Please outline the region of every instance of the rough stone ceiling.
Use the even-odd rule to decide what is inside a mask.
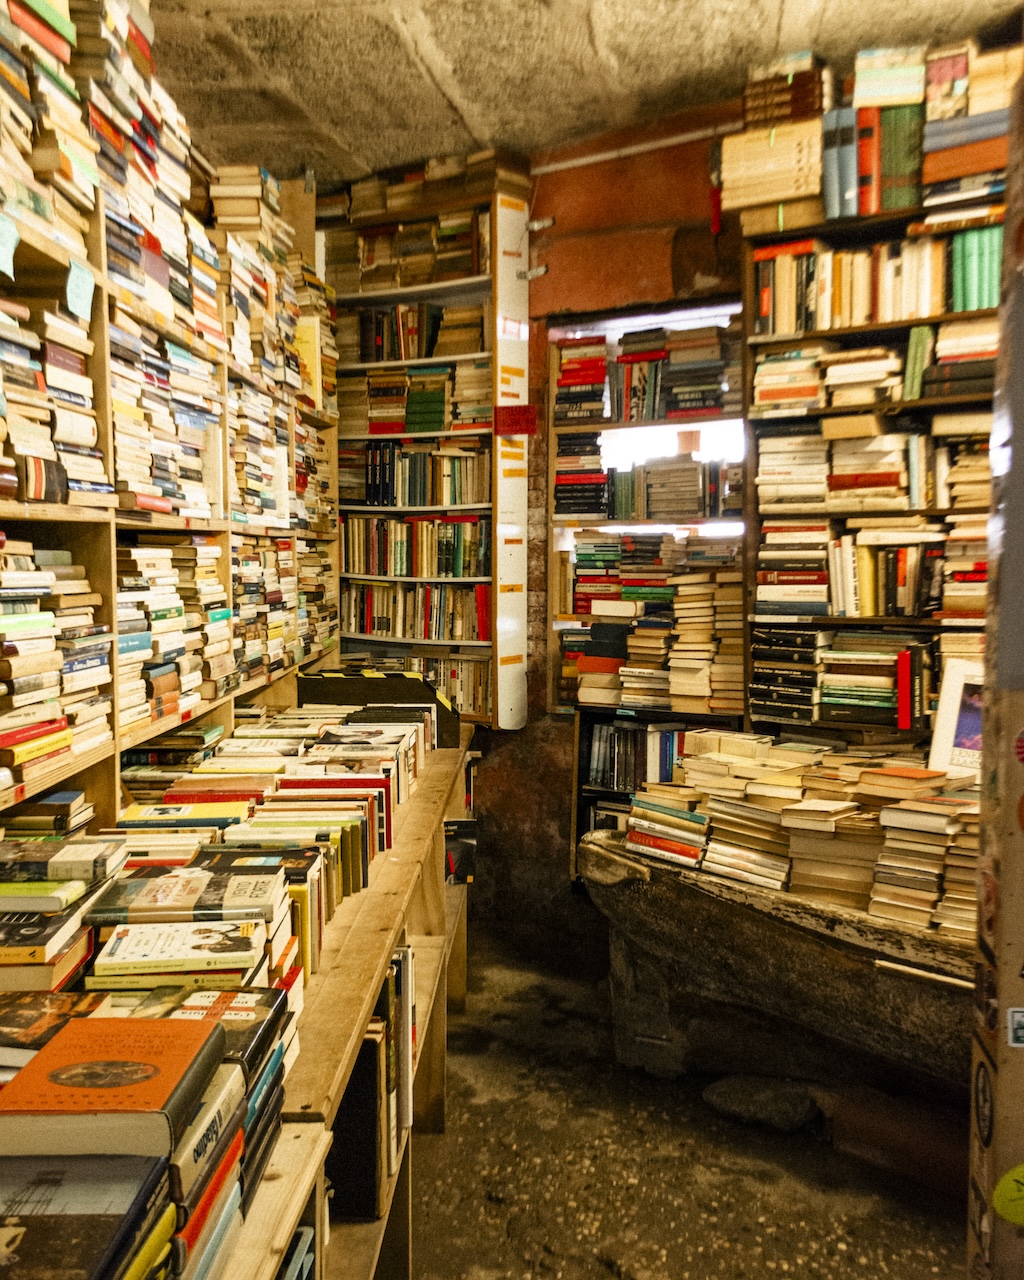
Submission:
[[[376,170],[440,154],[497,144],[529,154],[705,101],[726,98],[740,91],[747,65],[810,46],[844,69],[861,46],[923,42],[940,43],[979,31],[1019,40],[1019,0],[668,0],[287,0],[153,0],[158,73],[189,119],[195,141],[211,160],[223,163],[261,162],[280,177],[296,176],[312,165],[321,191]]]

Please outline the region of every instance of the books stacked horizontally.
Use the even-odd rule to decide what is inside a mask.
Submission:
[[[72,552],[36,548],[34,558],[40,570],[51,572],[56,579],[50,594],[41,598],[39,607],[52,613],[57,629],[56,647],[62,658],[60,681],[61,710],[67,721],[72,738],[70,748],[72,756],[98,749],[114,739],[109,718],[113,703],[110,695],[111,673],[110,656],[112,645],[110,624],[96,622],[96,609],[104,604],[101,594],[93,591],[84,566],[72,563]]]
[[[186,656],[185,607],[177,588],[178,576],[171,545],[123,546],[117,548],[118,615],[131,623],[145,622],[145,629],[133,633],[132,645],[140,646],[125,655],[118,671],[119,726],[123,730],[131,725],[178,714],[181,689],[177,660]]]
[[[166,790],[210,756],[224,732],[222,725],[184,725],[163,734],[141,748],[130,749],[121,753],[121,779],[135,803],[142,804],[160,803]]]
[[[858,784],[858,794],[870,803],[883,803],[879,819],[885,833],[885,844],[876,864],[869,908],[869,914],[928,928],[940,896],[946,848],[958,824],[955,814],[959,804],[955,799],[945,804],[939,794],[946,774],[942,771],[911,768],[887,767],[862,771]]]
[[[554,515],[585,519],[605,520],[609,514],[608,476],[603,468],[598,432],[572,432],[558,435],[554,492]]]
[[[927,730],[931,691],[929,647],[919,635],[894,631],[880,632],[845,630],[838,634],[821,658],[825,669],[821,677],[820,718],[821,722],[880,725],[920,734]]]
[[[945,477],[950,503],[951,512],[977,512],[987,510],[991,503],[991,483],[992,479],[988,438],[968,441],[956,449],[955,458]]]
[[[630,622],[601,618],[592,622],[586,639],[582,641],[576,660],[578,680],[576,699],[580,705],[618,706],[622,696],[621,671],[628,661],[628,638],[632,630]]]
[[[668,660],[671,710],[693,714],[709,714],[712,691],[711,665],[718,648],[718,640],[715,633],[715,573],[687,570],[668,579],[675,592],[673,607],[674,639]]]
[[[956,104],[955,111],[940,119],[928,119],[924,127],[922,179],[924,204],[933,206],[951,203],[958,199],[1001,195],[1005,190],[1005,178],[1008,159],[1009,103],[1013,83],[1020,74],[1020,45],[1011,54],[1012,68],[1008,65],[1007,50],[995,50],[981,55],[972,43],[970,50],[964,49],[961,57],[970,62],[969,74],[963,78],[969,88]]]
[[[626,824],[627,833],[626,850],[671,866],[696,868],[700,862],[708,828],[707,815],[695,811],[693,798],[686,795],[684,789],[650,781],[633,794]]]
[[[622,598],[620,567],[622,555],[622,539],[616,534],[584,529],[574,532],[574,559],[573,605],[572,612],[576,615],[587,615],[591,613],[594,600],[618,600]]]
[[[788,416],[796,412],[825,407],[826,401],[820,359],[828,350],[822,346],[812,346],[789,352],[759,356],[754,375],[754,394],[755,416],[762,417],[775,415]]]
[[[713,636],[718,645],[711,659],[710,673],[711,693],[709,708],[712,714],[725,715],[742,715],[744,710],[745,668],[743,629],[743,573],[738,569],[718,570],[714,576],[713,619]]]
[[[947,535],[943,565],[942,598],[939,616],[957,621],[983,623],[986,614],[988,541],[987,515],[951,514],[946,519],[952,527]]]
[[[822,762],[804,773],[805,799],[796,806],[783,811],[782,821],[789,831],[791,866],[789,891],[795,895],[831,906],[868,910],[876,862],[883,849],[884,833],[875,810],[862,810],[852,798],[859,776],[870,760],[837,754],[824,756]]]
[[[722,142],[722,208],[730,210],[794,200],[817,195],[822,189],[822,132],[820,118],[803,121],[784,121],[769,128],[756,128],[729,135]]]
[[[758,439],[758,466],[755,482],[757,487],[758,509],[761,513],[783,513],[792,507],[802,512],[828,511],[829,490],[829,447],[827,441],[816,435],[803,434],[795,436],[771,436]],[[766,578],[765,582],[776,582],[778,578]]]
[[[927,438],[923,436],[910,437],[896,433],[886,433],[879,435],[834,439],[831,444],[831,464],[827,480],[827,505],[829,509],[849,511],[880,509],[898,511],[907,510],[913,505],[927,505],[923,503],[912,503],[909,490],[908,457],[911,446],[924,445]],[[916,466],[916,477],[923,468]],[[918,489],[915,498],[923,496]]]
[[[291,527],[312,534],[332,535],[336,525],[336,503],[331,495],[330,462],[325,436],[315,428],[304,423],[298,416],[293,414],[292,427],[294,446],[294,485],[290,507]]]
[[[554,412],[555,423],[583,422],[603,418],[605,414],[605,400],[608,365],[607,345],[604,339],[595,337],[567,340],[559,344],[559,367],[555,397]]]
[[[478,353],[484,349],[483,335],[487,327],[485,323],[485,310],[489,309],[487,304],[459,306],[445,306],[433,353],[436,358]]]
[[[627,637],[627,664],[619,673],[622,684],[622,705],[667,709],[670,705],[670,674],[667,668],[667,660],[673,635],[673,621],[670,610],[675,594],[672,579],[679,553],[678,543],[669,535],[623,534],[621,540],[622,549],[619,570],[622,604],[634,602],[645,611],[634,619],[632,630]],[[600,615],[604,603],[599,601],[593,611]]]
[[[980,807],[976,802],[964,801],[957,806],[956,825],[951,832],[944,859],[942,896],[932,918],[932,923],[942,932],[972,940],[976,936],[978,919],[978,891],[977,887],[980,841]]]
[[[328,546],[322,542],[306,542],[300,538],[296,540],[295,548],[297,575],[297,616],[302,653],[299,662],[335,647],[338,616],[338,583],[333,571]]]
[[[951,321],[939,326],[934,341],[935,364],[931,365],[925,360],[921,375],[919,394],[923,397],[977,396],[981,401],[991,395],[994,389],[995,359],[998,350],[999,334],[998,317],[988,319]]]
[[[6,838],[0,844],[0,991],[58,991],[78,979],[93,951],[93,935],[83,918],[112,877],[123,867],[127,854],[123,838],[76,836],[70,834],[90,819],[91,811],[82,793],[53,793],[12,812]],[[0,1050],[0,1068],[23,1065]]]
[[[490,425],[493,420],[493,389],[491,364],[489,358],[474,361],[462,360],[456,363],[451,408],[451,430],[467,430]]]
[[[718,514],[717,508],[711,510],[711,496],[707,491],[707,478],[711,465],[695,461],[689,453],[681,453],[674,457],[655,459],[644,466],[646,494],[646,519],[667,521]]]
[[[812,517],[784,519],[774,515],[761,523],[761,542],[758,552],[758,580],[755,591],[755,614],[762,616],[798,617],[802,615],[829,615],[830,583],[829,548],[833,538],[833,530],[829,521]]]
[[[827,353],[820,357],[820,363],[824,370],[824,382],[829,404],[834,407],[860,406],[901,397],[903,357],[889,348],[875,347]]]
[[[744,124],[747,129],[794,120],[813,119],[830,110],[835,94],[834,73],[810,52],[787,56],[769,65],[749,67],[743,95]]]
[[[279,509],[275,472],[279,462],[273,413],[274,403],[271,396],[239,380],[229,382],[228,409],[230,424],[233,428],[231,454],[233,471],[240,503],[237,509],[249,523],[283,524],[287,518],[287,504]]]
[[[450,430],[452,422],[452,370],[450,366],[438,366],[413,370],[410,374],[405,409],[405,427],[410,432],[430,433]],[[371,434],[374,429],[371,410]]]
[[[754,721],[794,721],[800,723],[812,723],[818,719],[825,655],[834,638],[834,632],[808,628],[774,628],[756,625],[752,630],[752,673],[749,694],[750,715]]]

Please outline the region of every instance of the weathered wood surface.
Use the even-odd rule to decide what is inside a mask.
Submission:
[[[629,857],[611,832],[580,841],[577,865],[593,900],[629,948],[654,959],[669,992],[757,1011],[928,1076],[957,1084],[968,1080],[972,995],[964,984],[972,975],[972,953],[967,946],[898,925],[883,925],[858,912],[821,906],[785,894],[732,884],[705,874],[651,866]],[[651,1027],[651,1036],[678,1037],[678,1029]],[[929,971],[955,981],[937,981],[927,976]],[[630,1018],[628,1009],[614,1009],[616,1017]]]

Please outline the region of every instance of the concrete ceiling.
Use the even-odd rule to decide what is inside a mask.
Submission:
[[[939,43],[981,31],[1002,39],[1020,39],[1019,0],[630,0],[287,0],[153,0],[158,75],[185,112],[199,148],[217,163],[261,162],[279,177],[294,177],[312,165],[320,191],[377,170],[437,155],[499,145],[530,154],[679,109],[695,102],[721,100],[741,90],[747,65],[810,46],[844,69],[861,46],[924,42]]]

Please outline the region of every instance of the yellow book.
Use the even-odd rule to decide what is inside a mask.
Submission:
[[[859,616],[870,617],[877,616],[877,561],[874,547],[868,546],[856,546],[857,571],[859,594]]]
[[[171,1203],[167,1208],[123,1275],[121,1280],[145,1280],[165,1253],[169,1252],[171,1238],[177,1223],[177,1207]]]
[[[0,762],[12,766],[17,766],[63,748],[71,746],[73,741],[73,732],[69,728],[49,735],[19,744],[0,752]]]
[[[221,828],[246,821],[250,813],[250,805],[247,801],[226,803],[164,804],[155,805],[135,804],[129,805],[120,816],[118,826],[124,829],[148,828],[217,827]]]

